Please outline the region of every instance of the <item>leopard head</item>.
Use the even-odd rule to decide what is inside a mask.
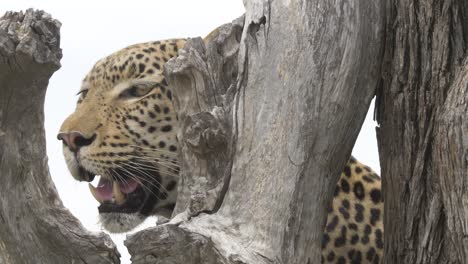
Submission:
[[[91,182],[95,176],[100,176],[98,186],[89,185],[91,193],[100,204],[98,208],[100,220],[104,228],[111,232],[126,232],[137,226],[147,217],[155,214],[169,217],[175,205],[177,195],[178,163],[178,145],[176,135],[178,124],[177,117],[172,104],[172,91],[162,75],[163,64],[172,57],[176,56],[178,51],[184,44],[185,40],[167,40],[134,45],[116,52],[105,58],[98,61],[84,79],[79,93],[79,97],[75,111],[65,120],[60,129],[58,139],[63,141],[63,153],[71,175],[77,180]]]

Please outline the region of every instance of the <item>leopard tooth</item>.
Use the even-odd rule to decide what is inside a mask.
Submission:
[[[116,204],[121,205],[125,202],[125,196],[121,190],[118,182],[113,182],[113,193],[115,200]]]
[[[96,193],[96,189],[90,182],[88,185],[91,193],[94,198],[100,203],[102,203],[102,200],[98,198],[98,195]]]

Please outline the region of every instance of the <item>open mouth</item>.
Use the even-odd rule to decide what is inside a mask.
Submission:
[[[112,181],[103,177],[101,177],[96,187],[89,183],[89,188],[93,196],[101,205],[98,207],[99,213],[109,213],[113,212],[126,213],[133,213],[137,212],[145,201],[146,195],[141,185],[141,183],[133,179],[127,179],[124,181]]]
[[[142,213],[143,209],[153,205],[151,191],[145,191],[144,187],[138,177],[134,175],[130,175],[127,171],[122,171],[117,169],[112,171],[112,177],[107,176],[105,177],[101,176],[96,187],[89,183],[89,188],[92,195],[100,204],[98,208],[99,213],[123,213],[130,214],[138,212]],[[82,167],[79,167],[79,172],[82,178],[89,182],[93,180],[97,175],[88,171]]]

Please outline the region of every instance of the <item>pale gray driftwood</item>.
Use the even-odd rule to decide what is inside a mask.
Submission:
[[[52,74],[60,68],[61,53],[59,31],[60,23],[41,11],[28,10],[24,13],[8,12],[0,20],[0,264],[37,263],[49,264],[54,263],[120,263],[119,254],[109,236],[102,233],[90,233],[63,207],[49,174],[45,149],[43,104],[48,81]]]
[[[182,165],[180,195],[174,218],[170,223],[134,234],[126,242],[135,263],[319,263],[320,241],[325,220],[325,212],[340,169],[348,157],[375,88],[383,75],[378,91],[378,116],[381,126],[378,131],[385,199],[385,263],[466,263],[468,254],[467,207],[467,99],[468,2],[460,0],[429,4],[423,1],[377,1],[259,1],[246,1],[247,16],[220,28],[203,42],[199,39],[191,39],[179,58],[168,63],[166,75],[174,90],[175,103],[181,124]],[[48,78],[59,66],[58,24],[42,13],[29,11],[25,14],[9,14],[0,21],[0,173],[0,263],[118,263],[118,254],[107,236],[89,233],[62,207],[48,175],[44,147],[42,103]]]
[[[330,201],[339,172],[349,156],[380,77],[380,58],[383,53],[383,1],[245,1],[247,11],[245,17],[224,26],[208,37],[205,44],[199,39],[190,40],[178,58],[167,63],[166,74],[170,84],[174,87],[175,104],[181,125],[179,137],[182,147],[182,183],[175,217],[170,223],[132,235],[126,242],[134,263],[253,263],[286,263],[291,264],[320,263],[321,239],[325,223],[326,209]]]

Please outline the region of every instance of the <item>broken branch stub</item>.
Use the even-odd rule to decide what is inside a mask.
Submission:
[[[190,39],[177,58],[168,62],[165,67],[165,72],[174,93],[174,104],[177,110],[180,126],[178,135],[182,154],[181,163],[180,184],[177,204],[171,224],[161,226],[143,231],[129,237],[125,242],[132,256],[132,263],[147,263],[153,261],[163,263],[231,263],[213,242],[210,234],[197,233],[173,224],[203,213],[212,213],[218,210],[229,183],[233,140],[231,111],[237,75],[237,57],[243,22],[243,16],[230,24],[223,25],[210,34],[205,43],[200,38]],[[141,248],[149,240],[153,242],[152,246]],[[231,244],[234,239],[226,236],[226,244]],[[182,257],[180,251],[189,252]],[[148,240],[148,235],[154,238]]]
[[[120,263],[118,251],[108,235],[101,233],[92,233],[86,230],[76,218],[62,205],[48,171],[44,129],[44,119],[43,108],[45,94],[49,79],[54,72],[60,68],[61,51],[59,30],[61,24],[44,12],[30,9],[25,12],[7,12],[0,20],[0,196],[0,263]]]
[[[181,178],[184,182],[179,189],[179,196],[174,214],[179,214],[187,208],[188,217],[203,212],[211,212],[217,210],[223,198],[223,191],[228,183],[231,164],[232,148],[232,121],[230,117],[232,100],[232,96],[227,93],[229,89],[233,90],[237,75],[237,57],[242,29],[243,17],[231,23],[220,27],[208,37],[207,47],[200,38],[189,39],[184,49],[180,51],[180,56],[166,64],[166,75],[174,91],[174,103],[181,126],[178,135],[181,147]]]

